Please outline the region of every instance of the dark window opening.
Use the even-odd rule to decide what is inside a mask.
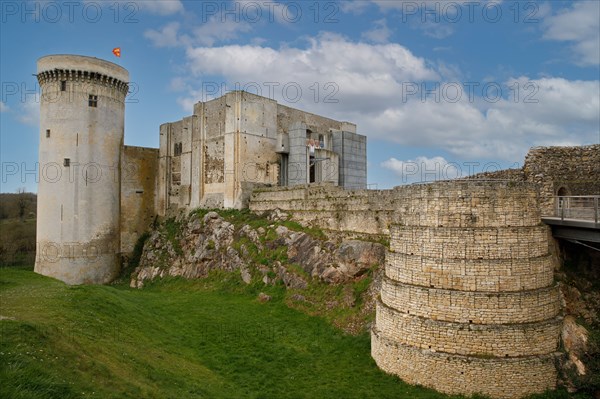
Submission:
[[[69,167],[70,165],[70,158],[64,158],[64,162],[63,163],[64,167]]]
[[[46,138],[50,138],[51,133],[50,129],[47,129],[46,132]]]
[[[62,81],[61,82],[61,91],[66,91],[66,81],[64,80]]]
[[[280,182],[279,181],[280,186],[287,186],[288,184],[287,177],[288,179],[288,154],[280,154],[281,158],[280,167],[280,172],[279,176]]]
[[[89,107],[97,107],[98,97],[97,95],[91,95],[90,93],[88,103]]]
[[[182,143],[175,143],[174,148],[174,155],[177,156],[178,156],[182,154]]]

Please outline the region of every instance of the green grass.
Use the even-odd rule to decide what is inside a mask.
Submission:
[[[325,240],[327,237],[321,229],[317,228],[303,226],[299,223],[291,220],[283,221],[271,221],[260,215],[258,215],[247,209],[238,210],[234,209],[203,209],[199,208],[190,212],[190,215],[195,214],[201,218],[209,212],[214,211],[237,228],[248,225],[254,229],[262,227],[266,229],[271,225],[273,229],[278,226],[284,226],[293,231],[305,232],[314,238],[322,240]],[[269,238],[274,239],[274,234]],[[261,237],[261,239],[265,239],[265,237]],[[268,234],[266,239],[269,239]]]
[[[108,286],[68,286],[23,268],[0,268],[0,332],[0,398],[345,398],[449,398],[431,390],[408,385],[378,369],[370,356],[370,342],[367,333],[356,337],[343,334],[321,318],[312,317],[289,308],[284,303],[285,291],[281,286],[263,287],[258,284],[244,285],[234,273],[218,272],[203,280],[166,279],[148,283],[143,290],[129,289],[125,284]],[[273,296],[272,302],[260,303],[255,297],[261,289]],[[561,392],[538,397],[567,398]]]
[[[284,289],[271,286],[269,293],[275,299],[263,305],[256,300],[257,287],[241,287],[233,274],[218,273],[206,280],[187,281],[174,279],[150,283],[142,290],[133,290],[123,286],[68,286],[25,269],[3,268],[0,272],[1,321],[0,364],[1,398],[271,398],[389,398],[402,396],[408,398],[442,398],[446,396],[421,388],[411,387],[377,369],[370,357],[368,336],[353,337],[342,334],[324,321],[287,308],[282,300]]]

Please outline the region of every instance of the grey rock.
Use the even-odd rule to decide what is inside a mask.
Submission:
[[[244,283],[249,284],[251,283],[252,277],[247,267],[240,267],[241,277],[244,282]]]

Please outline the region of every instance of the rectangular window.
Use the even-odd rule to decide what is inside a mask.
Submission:
[[[50,129],[47,129],[46,132],[46,138],[50,138],[51,133]]]
[[[70,165],[70,158],[64,158],[64,164],[63,162],[64,167],[69,167]]]
[[[89,107],[97,107],[98,97],[97,95],[91,95],[90,93],[88,103]]]
[[[62,81],[61,82],[61,91],[66,91],[66,81],[64,80]]]
[[[175,143],[174,146],[174,156],[180,156],[182,153],[182,143]]]

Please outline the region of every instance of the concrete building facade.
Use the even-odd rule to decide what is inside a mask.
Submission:
[[[162,124],[160,128],[160,138],[157,213],[162,216],[173,210],[201,207],[212,208],[246,208],[253,189],[263,186],[289,186],[314,183],[328,182],[346,187],[366,188],[366,137],[358,134],[354,124],[334,120],[281,105],[274,100],[246,92],[234,91],[213,100],[195,103],[193,115],[176,122]]]

